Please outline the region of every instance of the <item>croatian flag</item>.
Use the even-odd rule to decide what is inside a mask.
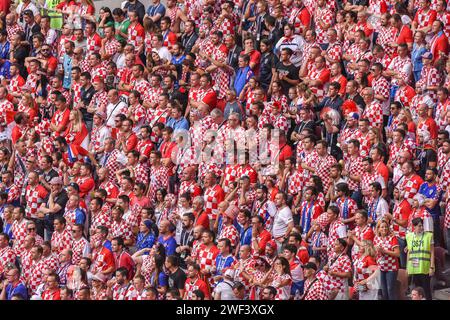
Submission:
[[[81,132],[77,135],[72,143],[68,145],[68,160],[72,163],[77,162],[75,161],[83,160],[83,157],[87,156],[88,154],[89,137],[87,128],[83,124]]]

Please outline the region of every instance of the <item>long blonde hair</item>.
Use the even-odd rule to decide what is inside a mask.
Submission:
[[[82,114],[80,110],[76,110],[74,109],[70,111],[73,112],[75,116],[74,119],[73,121],[72,119],[72,131],[77,132],[81,132],[83,123],[82,116]]]
[[[364,251],[363,256],[370,256],[374,258],[376,255],[376,251],[373,242],[369,240],[363,240],[362,243],[363,243]]]

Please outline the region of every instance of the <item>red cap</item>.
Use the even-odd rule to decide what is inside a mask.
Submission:
[[[271,249],[277,250],[277,245],[275,241],[276,240],[271,240],[267,242],[266,246],[269,246],[273,248]]]

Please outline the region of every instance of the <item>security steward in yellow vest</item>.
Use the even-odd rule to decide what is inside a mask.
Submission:
[[[424,232],[423,223],[423,218],[416,218],[411,221],[415,232],[408,233],[406,236],[407,248],[407,272],[415,286],[419,286],[423,288],[425,292],[425,296],[427,300],[432,300],[431,285],[431,277],[434,275],[435,269],[434,244],[432,232]]]

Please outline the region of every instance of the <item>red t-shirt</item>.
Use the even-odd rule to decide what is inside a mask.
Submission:
[[[260,251],[260,253],[259,253],[261,256],[265,254],[265,250],[267,242],[271,240],[272,236],[271,235],[267,230],[263,230],[259,235],[258,237],[259,239],[258,244]]]
[[[128,152],[132,150],[136,149],[137,143],[138,143],[138,139],[136,135],[137,134],[132,133],[128,139],[127,140],[127,145],[126,143],[127,149],[126,151]]]
[[[411,30],[408,26],[403,26],[397,38],[396,42],[397,44],[408,43],[413,43],[413,34]]]
[[[134,262],[129,253],[123,251],[118,257],[116,253],[114,253],[114,257],[116,270],[121,267],[125,267],[128,271],[128,278],[129,280],[133,279],[134,275]]]
[[[198,214],[194,212],[194,216],[195,215],[197,219],[195,225],[196,226],[202,225],[205,229],[209,229],[210,228],[210,224],[209,219],[207,214],[204,211],[197,215]]]

